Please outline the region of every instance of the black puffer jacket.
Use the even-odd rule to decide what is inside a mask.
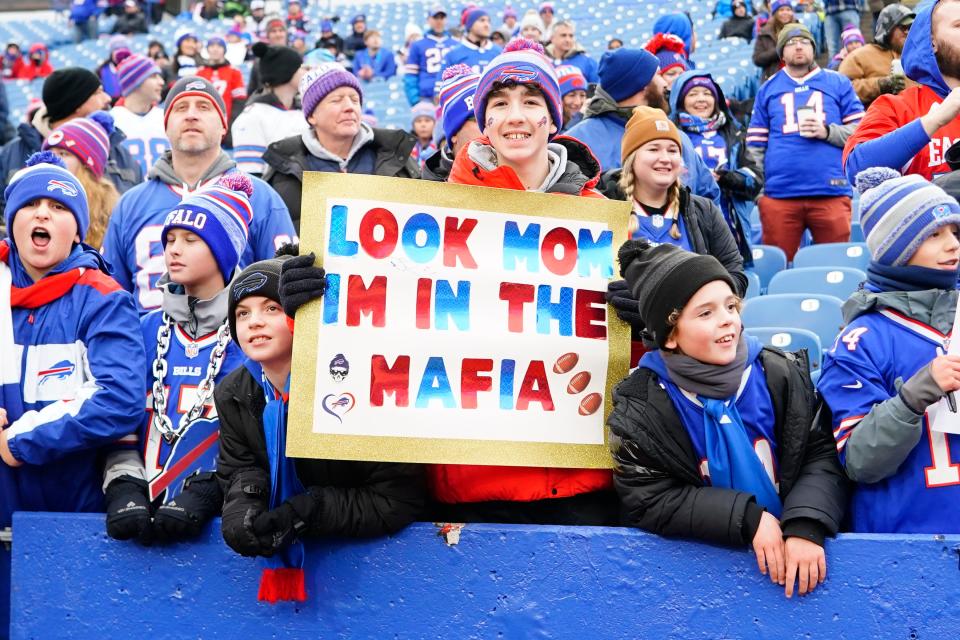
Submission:
[[[625,524],[667,536],[692,538],[738,546],[751,543],[763,511],[752,495],[735,490],[704,485],[692,443],[656,373],[642,366],[619,384],[614,393],[614,408],[609,418],[610,442],[616,465],[614,483],[620,496]],[[765,347],[760,356],[775,412],[775,435],[778,446],[779,493],[784,506],[780,524],[786,536],[800,536],[822,545],[825,535],[836,534],[845,510],[848,488],[831,433],[829,410],[817,398],[808,374],[805,351],[795,354]]]
[[[288,208],[296,231],[300,232],[301,201],[303,182],[303,173],[308,170],[307,149],[300,136],[292,136],[270,144],[263,156],[263,160],[267,166],[264,178],[279,194]],[[375,152],[374,167],[374,175],[407,178],[420,178],[419,168],[410,155],[415,143],[411,135],[401,130],[373,128],[373,139],[367,144]]]
[[[306,535],[362,537],[377,536],[397,531],[416,519],[423,510],[426,492],[424,467],[420,465],[409,464],[311,459],[296,459],[297,476],[318,505],[311,522],[307,522]],[[217,465],[217,476],[229,504],[233,497],[230,492],[242,491],[241,487],[234,487],[233,477],[240,472],[258,470],[253,474],[245,474],[246,478],[256,477],[269,478],[269,467],[262,421],[265,401],[262,388],[245,367],[241,366],[228,375],[215,389],[215,402],[220,421],[220,450]],[[270,487],[260,487],[262,495],[268,496]]]
[[[697,254],[714,256],[730,274],[737,286],[737,294],[741,296],[745,294],[747,283],[742,256],[728,224],[716,204],[711,200],[692,194],[689,187],[683,186],[680,191],[680,197],[678,210],[688,234],[693,251]],[[619,185],[621,170],[617,169],[604,173],[598,188],[609,199],[627,200]]]

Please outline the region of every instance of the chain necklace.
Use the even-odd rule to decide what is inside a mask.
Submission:
[[[153,415],[152,424],[168,444],[173,444],[191,423],[197,419],[203,411],[214,390],[214,380],[220,370],[226,349],[231,339],[227,320],[222,324],[217,333],[217,341],[211,352],[206,375],[198,387],[196,401],[189,411],[181,416],[178,427],[174,429],[172,422],[166,412],[168,399],[164,382],[167,372],[166,356],[169,350],[172,333],[173,321],[165,311],[157,333],[157,353],[152,370],[154,380],[152,390],[152,399]]]

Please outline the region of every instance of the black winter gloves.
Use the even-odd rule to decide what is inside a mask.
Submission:
[[[281,268],[280,285],[280,301],[286,315],[293,318],[297,310],[304,304],[312,300],[322,297],[325,289],[325,272],[323,268],[314,266],[315,255],[311,253],[304,256],[298,256],[284,261]]]
[[[260,514],[253,523],[253,530],[260,542],[261,548],[261,555],[270,556],[289,544],[306,530],[309,523],[320,508],[319,499],[312,494],[308,492],[290,498],[273,510]]]
[[[144,543],[148,543],[152,540],[153,534],[148,486],[145,480],[128,476],[120,476],[111,482],[105,491],[106,507],[106,524],[108,536],[118,540],[137,539]]]
[[[268,504],[269,480],[265,471],[258,469],[244,469],[234,473],[226,496],[222,514],[222,532],[224,539],[232,549],[243,556],[254,557],[261,554],[261,545],[253,527],[256,518],[266,510]]]
[[[617,280],[609,283],[607,291],[605,295],[606,300],[614,309],[618,317],[632,326],[643,328],[644,325],[641,317],[639,311],[638,301],[633,297],[626,280]]]
[[[182,492],[174,499],[158,508],[154,515],[154,534],[159,541],[173,541],[199,536],[203,527],[210,519],[219,514],[222,501],[222,496],[216,480],[210,472],[188,479]]]

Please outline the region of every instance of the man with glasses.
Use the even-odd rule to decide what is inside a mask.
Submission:
[[[904,75],[917,83],[897,94],[881,95],[873,103],[857,132],[848,139],[843,153],[847,177],[853,182],[860,171],[870,167],[883,166],[895,169],[904,174],[919,174],[929,180],[949,172],[948,157],[960,156],[960,147],[950,148],[960,135],[960,43],[960,0],[938,0],[918,10],[903,46],[902,67]]]
[[[839,72],[850,79],[858,96],[866,108],[882,94],[899,94],[908,86],[915,85],[903,73],[900,58],[910,28],[915,18],[912,10],[900,4],[891,4],[883,9],[878,18],[875,33],[875,43],[863,46],[851,53],[840,63]]]
[[[779,246],[791,260],[798,248],[804,229],[811,229],[815,243],[849,241],[851,218],[851,190],[842,171],[841,153],[844,143],[863,116],[864,109],[847,78],[835,72],[818,67],[815,60],[816,48],[812,34],[803,24],[792,23],[783,27],[778,38],[777,49],[784,66],[761,87],[756,98],[746,140],[752,158],[765,174],[764,194],[759,201],[764,243]]]

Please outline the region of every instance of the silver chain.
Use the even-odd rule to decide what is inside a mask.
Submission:
[[[217,333],[217,341],[211,352],[206,375],[198,387],[196,401],[189,411],[182,416],[175,430],[166,412],[168,399],[164,382],[167,372],[166,356],[169,350],[173,321],[167,313],[163,313],[162,320],[157,333],[157,351],[152,370],[154,378],[152,389],[152,405],[154,413],[152,423],[167,443],[173,444],[191,423],[198,418],[203,411],[214,390],[214,379],[219,373],[227,346],[231,340],[228,321],[221,325]]]

